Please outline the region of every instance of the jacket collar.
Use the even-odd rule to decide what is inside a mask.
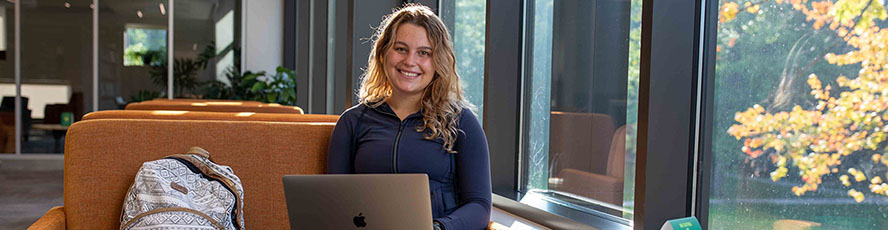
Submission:
[[[392,116],[397,117],[396,113],[393,110],[388,104],[387,102],[383,102],[378,106],[372,109],[374,109],[382,113]],[[423,110],[422,107],[418,112],[408,115],[404,120],[416,117],[420,117],[421,119]]]

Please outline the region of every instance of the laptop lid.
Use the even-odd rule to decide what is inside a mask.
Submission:
[[[433,229],[428,178],[426,174],[322,174],[320,175],[284,175],[283,183],[291,229]]]

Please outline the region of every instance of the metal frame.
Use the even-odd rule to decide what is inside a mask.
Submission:
[[[168,82],[167,86],[168,90],[168,99],[174,99],[174,52],[175,54],[174,47],[174,0],[168,0],[168,55],[167,59],[168,63]]]
[[[309,47],[308,56],[308,92],[308,100],[307,109],[309,113],[327,113],[327,80],[327,32],[328,0],[312,0],[310,3],[310,14],[308,46]]]
[[[718,2],[711,2],[704,0],[708,3],[704,5],[702,12],[704,16],[701,19],[701,41],[700,63],[701,67],[699,75],[701,91],[700,94],[700,103],[702,106],[700,113],[701,118],[700,129],[699,156],[698,161],[699,177],[697,181],[695,201],[696,205],[694,211],[701,224],[704,229],[708,228],[710,190],[712,174],[712,160],[713,156],[712,149],[712,137],[714,133],[713,127],[715,74],[717,29],[718,13]]]
[[[92,77],[93,75],[92,88],[93,88],[92,97],[93,111],[98,111],[98,99],[99,95],[98,88],[99,71],[98,66],[98,54],[99,50],[98,46],[99,24],[99,14],[98,16],[99,8],[99,0],[93,0],[93,6],[94,6],[92,10],[93,14],[93,19],[92,42],[93,46],[92,48],[93,54],[91,55],[93,63],[92,64],[93,70]]]
[[[14,29],[14,50],[14,57],[15,61],[14,66],[14,79],[16,92],[14,108],[15,118],[15,142],[16,140],[15,155],[21,155],[22,139],[22,123],[21,108],[20,104],[22,103],[21,98],[21,85],[22,81],[21,76],[21,28],[21,1],[14,1],[14,16],[15,20]]]

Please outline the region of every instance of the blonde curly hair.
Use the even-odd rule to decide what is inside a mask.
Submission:
[[[423,119],[423,125],[415,127],[417,132],[425,132],[425,138],[430,140],[437,139],[443,140],[443,148],[449,153],[457,153],[453,149],[459,131],[457,123],[462,110],[467,109],[474,112],[474,106],[464,98],[459,76],[456,71],[455,56],[449,33],[443,22],[428,7],[418,4],[406,4],[385,17],[371,39],[374,45],[370,53],[366,70],[361,79],[361,86],[358,92],[360,102],[370,107],[375,108],[384,102],[392,94],[392,86],[388,80],[383,66],[385,62],[385,52],[392,48],[395,35],[399,26],[405,23],[409,23],[424,28],[432,46],[433,64],[435,71],[434,77],[425,89],[420,100]]]

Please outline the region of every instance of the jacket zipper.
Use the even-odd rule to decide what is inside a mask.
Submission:
[[[393,116],[398,119],[400,122],[399,127],[398,133],[395,140],[393,144],[393,154],[392,152],[393,159],[392,161],[393,173],[398,173],[398,169],[397,165],[398,161],[398,147],[400,138],[407,120],[407,118],[406,118],[402,121],[400,121],[400,119],[396,114],[391,113],[374,108],[376,110],[381,113]]]
[[[406,123],[406,118],[405,121],[400,123],[399,128],[399,130],[394,143],[393,152],[393,171],[394,173],[398,173],[397,163],[398,161],[398,147],[400,138],[403,131],[404,124]]]

